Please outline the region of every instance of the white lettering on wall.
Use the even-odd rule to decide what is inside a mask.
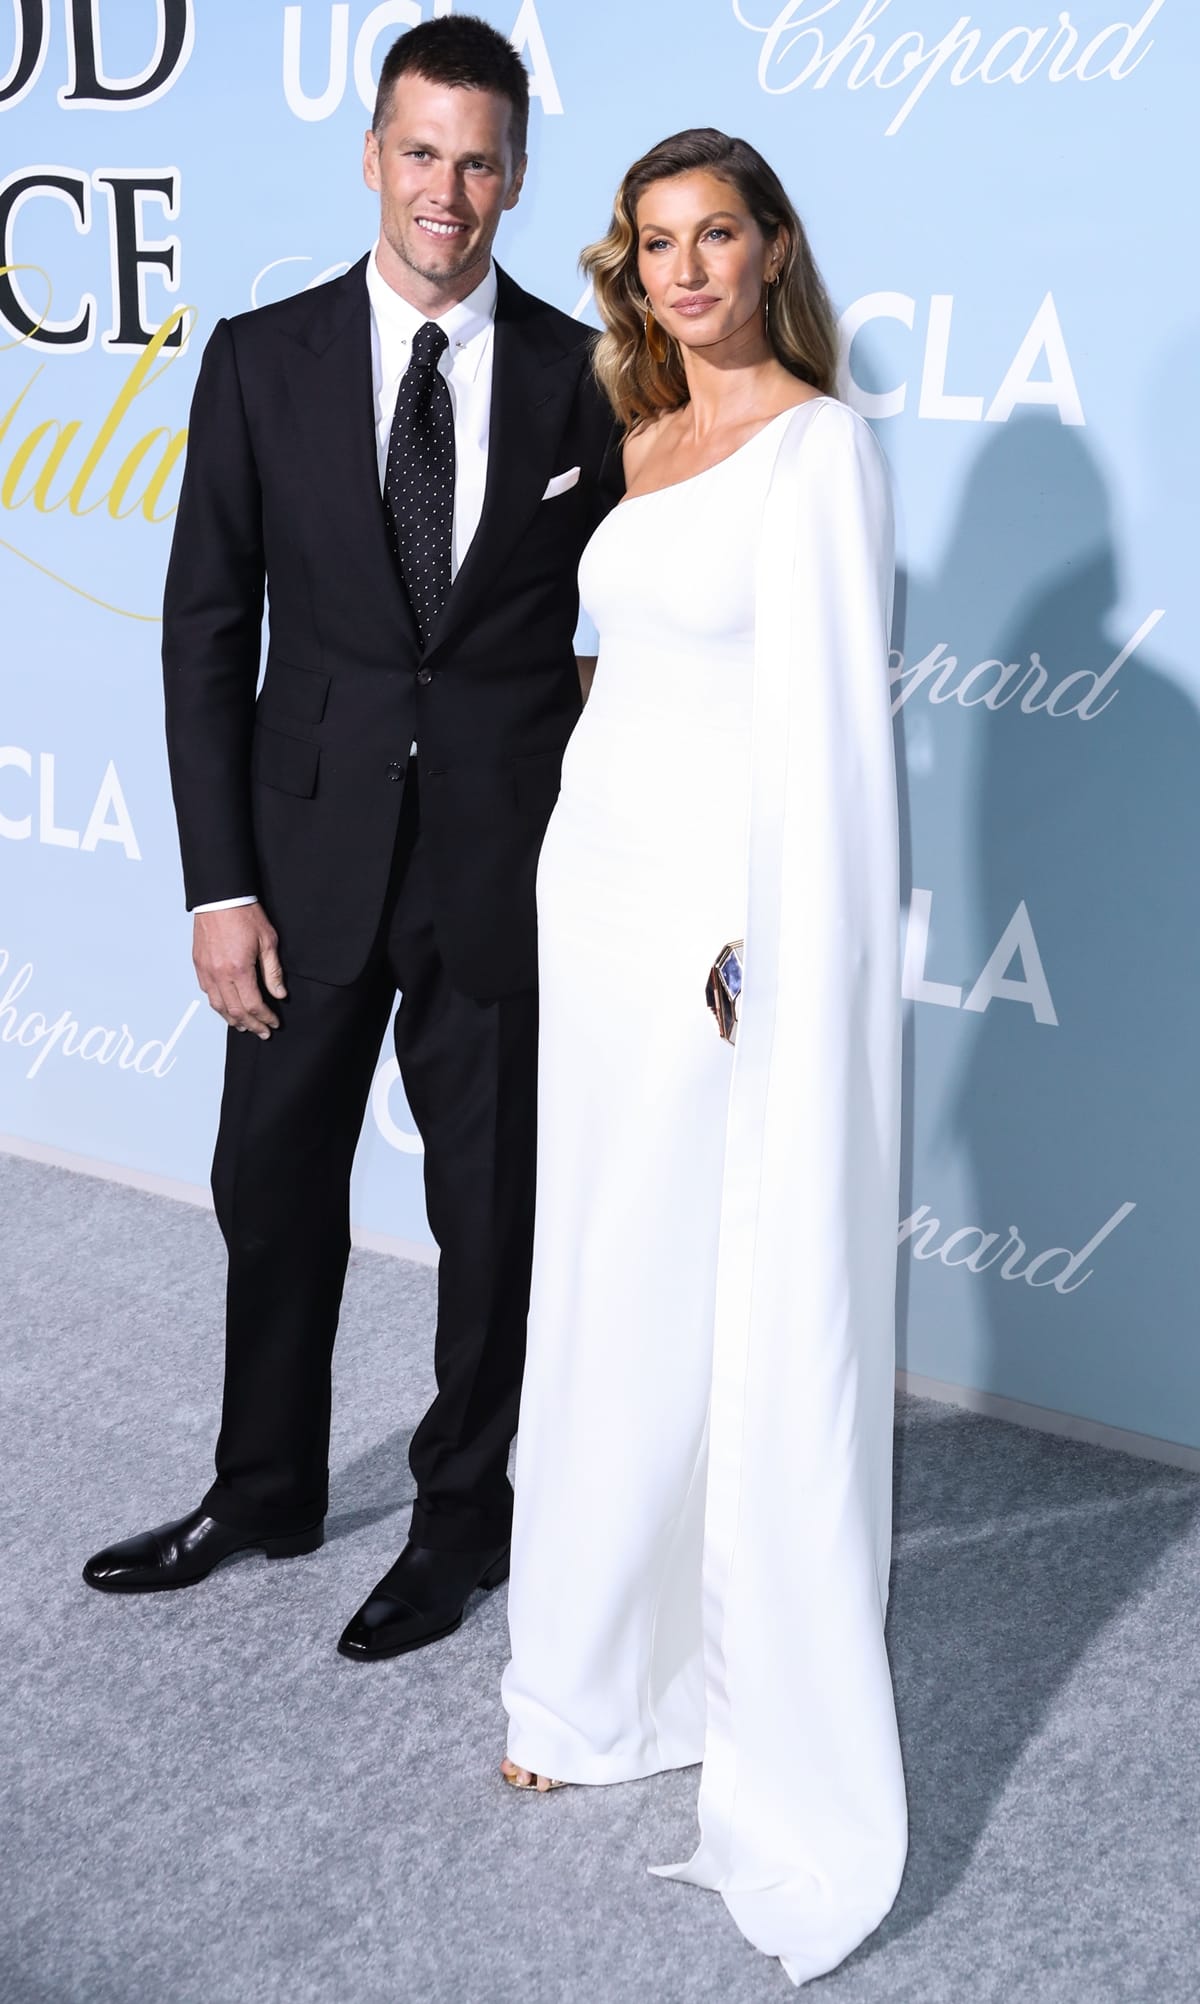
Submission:
[[[364,17],[351,43],[351,6],[339,0],[328,8],[328,35],[318,34],[314,52],[308,40],[315,18],[324,22],[326,8],[300,0],[283,9],[282,81],[285,100],[294,116],[307,122],[319,122],[332,116],[342,105],[351,76],[357,96],[367,111],[373,110],[377,85],[379,43],[386,33],[389,39],[421,23],[426,14],[420,0],[383,0]],[[546,114],[561,115],[563,107],[535,0],[522,0],[509,39],[527,64],[531,99],[539,99]],[[433,0],[430,18],[442,18],[452,13],[452,0]],[[308,52],[308,88],[303,80],[303,61]]]
[[[899,1224],[898,1243],[911,1242],[911,1256],[917,1260],[937,1260],[947,1267],[961,1267],[977,1275],[994,1266],[1003,1281],[1021,1281],[1033,1288],[1052,1287],[1063,1296],[1077,1290],[1092,1277],[1093,1268],[1080,1271],[1084,1264],[1137,1207],[1129,1200],[1120,1206],[1078,1252],[1055,1246],[1030,1257],[1024,1240],[1015,1225],[1008,1226],[1006,1235],[971,1225],[952,1231],[938,1244],[941,1222],[924,1203]]]
[[[562,115],[563,106],[537,11],[536,0],[523,0],[509,39],[524,60],[529,73],[530,98],[540,100],[545,114]]]
[[[58,819],[56,765],[54,753],[40,752],[37,763],[37,839],[42,845],[94,852],[101,843],[115,843],[129,860],[142,861],[141,852],[114,762],[107,763],[82,830]],[[0,838],[12,840],[33,839],[34,817],[31,804],[27,811],[13,815],[0,809]],[[14,746],[0,746],[0,768],[16,771],[32,782],[34,756],[26,749]]]
[[[954,702],[966,709],[982,706],[994,712],[1019,699],[1018,708],[1025,716],[1043,713],[1055,719],[1073,716],[1087,723],[1099,717],[1117,698],[1116,676],[1165,614],[1161,607],[1151,612],[1103,671],[1084,669],[1072,670],[1051,685],[1049,672],[1035,649],[1027,663],[987,659],[970,667],[960,676],[960,662],[944,642],[938,642],[923,658],[908,665],[899,650],[891,652],[890,680],[893,691],[893,717],[921,691],[934,706]]]
[[[962,985],[931,979],[926,972],[932,921],[932,892],[915,887],[910,891],[901,974],[902,999],[983,1014],[995,1000],[1005,1000],[1029,1006],[1037,1022],[1057,1027],[1059,1022],[1026,903],[1021,900],[965,1000]],[[1020,966],[1019,976],[1010,972],[1015,961]]]
[[[85,1029],[68,1006],[52,1018],[39,1009],[25,1007],[23,999],[34,978],[34,964],[27,961],[9,978],[7,987],[0,987],[0,1044],[33,1053],[25,1072],[27,1080],[35,1077],[51,1054],[106,1066],[115,1063],[120,1072],[130,1071],[162,1080],[175,1066],[179,1041],[200,1006],[199,1000],[191,1002],[167,1038],[149,1038],[140,1043],[127,1023],[115,1028],[97,1024]],[[0,984],[8,973],[10,957],[7,949],[0,949]]]
[[[990,401],[980,392],[949,388],[954,294],[936,293],[931,296],[923,336],[917,416],[926,420],[999,423],[1007,421],[1018,407],[1055,407],[1063,425],[1083,426],[1087,421],[1052,293],[1048,292],[1040,303]],[[883,290],[862,296],[846,309],[839,322],[842,388],[845,400],[865,418],[882,419],[899,415],[907,406],[909,378],[882,390],[868,389],[856,381],[853,371],[853,343],[861,331],[877,320],[894,320],[913,332],[918,304],[912,296]]]
[[[402,1152],[419,1155],[424,1152],[421,1136],[411,1129],[401,1127],[392,1114],[391,1095],[400,1078],[399,1064],[393,1056],[382,1064],[376,1074],[371,1091],[371,1108],[377,1129],[388,1145]]]
[[[838,84],[853,92],[867,88],[904,93],[885,131],[890,138],[900,130],[926,92],[939,78],[955,89],[973,84],[1025,86],[1039,75],[1051,85],[1126,80],[1146,58],[1154,44],[1147,34],[1165,0],[1151,0],[1135,22],[1118,21],[1102,27],[1083,43],[1067,9],[1059,9],[1052,24],[999,28],[994,18],[982,29],[964,11],[936,40],[922,28],[902,29],[890,0],[748,0],[730,0],[737,23],[762,39],[757,68],[759,88],[771,95],[785,95],[806,86],[819,91]]]
[[[268,286],[264,294],[263,285],[272,273],[291,265],[307,265],[315,262],[310,255],[297,254],[273,259],[257,273],[250,287],[249,303],[252,310],[274,298],[290,296],[296,288],[288,281],[280,281],[280,288]],[[307,280],[300,289],[305,291],[313,289],[346,272],[350,268],[348,261],[340,261],[319,271]]]

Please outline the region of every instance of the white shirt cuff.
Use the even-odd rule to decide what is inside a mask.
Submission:
[[[224,910],[251,905],[259,901],[256,895],[248,895],[208,903],[198,904],[191,908],[194,914]]]

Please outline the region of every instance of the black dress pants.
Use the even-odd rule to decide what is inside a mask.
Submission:
[[[287,974],[280,1029],[267,1041],[231,1030],[212,1182],[217,1214],[228,1252],[226,1371],[215,1481],[202,1505],[215,1519],[256,1531],[297,1529],[321,1519],[327,1509],[331,1359],[349,1250],[349,1175],[387,1020],[400,990],[393,1035],[402,1081],[423,1144],[427,1217],[440,1250],[434,1401],[414,1434],[409,1459],[417,1490],[410,1534],[418,1544],[445,1549],[485,1549],[509,1536],[512,1502],[506,1462],[517,1420],[531,1265],[535,1169],[537,1004],[535,991],[484,1004],[454,989],[434,937],[427,861],[420,841],[415,763],[410,769],[387,905],[368,965],[354,983],[339,987]]]

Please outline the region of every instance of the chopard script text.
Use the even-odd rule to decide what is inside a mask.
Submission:
[[[834,83],[855,91],[870,87],[899,94],[899,104],[885,130],[890,138],[902,128],[926,92],[940,79],[954,87],[1003,84],[1024,85],[1037,78],[1051,84],[1123,81],[1144,61],[1154,44],[1148,32],[1166,0],[1151,0],[1137,20],[1112,22],[1089,34],[1075,25],[1067,8],[1043,25],[975,26],[969,13],[963,13],[940,35],[902,26],[890,0],[787,0],[767,18],[773,0],[731,0],[737,23],[763,39],[757,68],[760,88],[772,95],[784,95],[808,85],[819,91]]]

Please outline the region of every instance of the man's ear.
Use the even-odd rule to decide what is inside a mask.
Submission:
[[[368,129],[364,137],[363,162],[363,177],[367,187],[376,192],[380,192],[379,142],[373,130]]]
[[[504,210],[509,211],[517,205],[523,185],[528,162],[527,156],[523,155],[516,169],[512,185],[504,204]]]

